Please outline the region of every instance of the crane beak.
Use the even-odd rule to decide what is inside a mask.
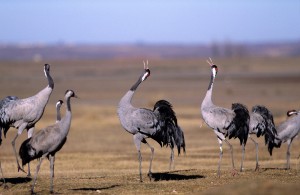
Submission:
[[[210,57],[208,61],[207,59],[207,63],[211,66],[215,65],[214,64],[211,58]]]

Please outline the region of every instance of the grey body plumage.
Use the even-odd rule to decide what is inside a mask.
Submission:
[[[20,170],[25,171],[20,167],[15,146],[15,142],[18,136],[22,133],[25,128],[28,133],[28,139],[32,136],[34,130],[35,124],[39,121],[43,114],[48,101],[54,87],[54,83],[52,78],[50,74],[50,65],[45,63],[44,67],[44,71],[45,75],[48,80],[48,84],[45,88],[40,91],[35,95],[24,99],[20,99],[15,97],[11,98],[0,106],[0,129],[4,129],[4,135],[5,137],[8,130],[10,126],[18,129],[17,133],[13,140],[12,139],[12,144],[15,155],[18,168],[18,172]],[[30,175],[30,169],[28,164],[28,175]]]
[[[162,146],[170,146],[171,150],[170,165],[170,169],[174,158],[173,151],[174,146],[176,146],[179,154],[181,146],[185,152],[185,144],[183,132],[181,128],[177,125],[177,121],[175,113],[172,109],[172,105],[168,102],[164,100],[158,101],[152,110],[144,108],[137,108],[132,105],[131,101],[135,91],[141,82],[147,79],[150,74],[150,69],[145,67],[144,71],[141,75],[137,81],[130,89],[121,99],[119,103],[117,112],[120,120],[121,124],[126,131],[132,134],[136,148],[138,152],[139,166],[140,181],[142,182],[141,162],[142,158],[140,150],[141,146],[141,143],[146,143],[151,150],[151,156],[149,170],[148,175],[151,180],[151,171],[152,163],[154,152],[154,148],[147,143],[146,138],[151,138],[155,140]]]
[[[256,147],[256,166],[255,170],[259,170],[258,157],[258,144],[250,135],[254,133],[257,137],[264,136],[265,136],[265,145],[271,145],[268,143],[274,143],[277,133],[274,122],[272,113],[264,106],[260,105],[257,105],[252,108],[252,111],[250,115],[249,132],[249,138],[253,141]],[[268,149],[271,155],[271,153],[270,148],[268,146]]]
[[[288,146],[287,148],[286,157],[287,161],[286,166],[287,169],[290,169],[290,149],[292,142],[297,135],[299,134],[300,130],[300,111],[298,111],[292,110],[294,111],[290,111],[286,114],[289,116],[286,121],[283,122],[277,126],[277,130],[278,134],[275,138],[275,139],[274,143],[269,143],[270,153],[272,155],[273,148],[275,147],[279,148],[283,142],[284,144],[286,141]]]
[[[0,109],[1,107],[2,109],[3,105],[7,104],[11,101],[13,101],[19,98],[15,96],[7,96],[7,97],[1,100],[0,101]],[[0,146],[2,143],[2,130],[3,128],[5,132],[6,131],[9,129],[9,125],[7,124],[0,127]],[[4,188],[8,188],[8,185],[7,187],[5,179],[4,177],[2,168],[1,163],[0,161],[0,168],[2,179],[4,184]]]
[[[240,142],[242,146],[242,158],[240,172],[243,168],[243,164],[245,149],[245,147],[247,140],[249,128],[249,122],[250,118],[248,110],[244,105],[238,103],[232,104],[232,109],[225,108],[214,105],[212,101],[212,92],[214,81],[218,71],[218,67],[210,61],[209,63],[211,66],[211,77],[207,92],[202,102],[201,107],[201,111],[203,119],[208,126],[213,129],[217,136],[220,147],[220,151],[219,158],[220,156],[218,167],[218,177],[220,177],[220,170],[223,153],[222,144],[223,140],[230,147],[232,162],[232,167],[235,175],[234,161],[232,145],[227,141],[226,137],[230,138],[239,138]]]
[[[67,107],[66,111],[65,116],[58,121],[54,124],[47,127],[41,130],[23,142],[21,146],[19,151],[19,155],[22,160],[22,164],[23,166],[35,159],[39,159],[39,162],[37,166],[31,191],[33,193],[38,173],[42,162],[45,157],[49,158],[50,163],[51,179],[50,192],[53,192],[54,163],[55,158],[55,154],[62,148],[66,141],[68,133],[70,128],[72,116],[70,99],[73,97],[77,97],[72,90],[67,90],[65,94],[65,99],[67,103]]]

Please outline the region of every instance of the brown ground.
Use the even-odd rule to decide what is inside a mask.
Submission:
[[[150,59],[151,76],[138,89],[134,97],[133,104],[138,107],[152,108],[155,102],[160,99],[167,99],[172,103],[177,114],[180,126],[184,129],[187,147],[187,154],[175,158],[175,171],[168,171],[170,148],[162,148],[154,141],[149,141],[155,148],[155,155],[153,163],[154,181],[150,182],[146,175],[149,164],[150,150],[144,145],[142,146],[144,182],[140,183],[138,179],[138,167],[137,154],[131,135],[124,131],[120,125],[116,112],[116,107],[120,99],[136,80],[143,69],[142,59],[117,59],[113,60],[83,61],[48,61],[51,65],[51,74],[55,82],[55,88],[42,118],[36,125],[37,130],[55,122],[55,102],[62,98],[66,89],[73,89],[81,99],[72,99],[73,115],[72,125],[67,142],[63,148],[56,156],[54,188],[55,192],[63,194],[83,194],[87,193],[98,194],[197,194],[214,194],[222,192],[226,194],[283,194],[299,192],[300,173],[297,169],[297,158],[300,153],[300,145],[298,137],[294,140],[291,150],[291,170],[284,170],[285,164],[286,143],[279,149],[275,149],[272,158],[268,153],[262,138],[258,139],[259,147],[260,170],[255,173],[255,148],[253,143],[249,140],[246,147],[245,170],[236,176],[231,176],[231,165],[228,147],[224,145],[224,153],[220,180],[216,175],[217,166],[219,155],[219,148],[216,137],[212,131],[204,124],[200,127],[202,123],[200,111],[200,105],[206,92],[210,76],[210,69],[205,59],[178,59],[174,60]],[[220,69],[214,87],[214,104],[229,108],[233,102],[240,102],[245,104],[250,108],[256,104],[261,104],[266,106],[273,112],[276,124],[286,119],[286,111],[290,109],[300,109],[300,92],[299,87],[300,77],[299,58],[247,58],[243,59],[213,59]],[[0,97],[3,98],[8,95],[15,95],[21,98],[31,96],[47,85],[43,72],[43,62],[34,62],[6,61],[0,63]],[[16,132],[12,127],[0,148],[0,158],[3,170],[9,189],[0,188],[0,193],[7,194],[11,193],[18,194],[29,193],[32,180],[23,173],[18,172],[10,143]],[[35,191],[42,194],[49,192],[49,163],[46,159],[42,165]],[[235,164],[238,170],[240,164],[241,152],[238,140],[230,140],[234,147]],[[25,131],[17,141],[18,148],[26,136]],[[33,161],[31,165],[33,174],[38,161]]]

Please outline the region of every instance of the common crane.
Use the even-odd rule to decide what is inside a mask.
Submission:
[[[257,137],[264,136],[265,136],[265,144],[269,146],[269,143],[274,143],[275,136],[277,135],[277,132],[275,127],[272,113],[264,106],[260,105],[257,105],[252,108],[252,112],[250,113],[249,134],[249,138],[254,142],[256,149],[256,166],[255,171],[259,170],[258,155],[258,144],[250,135],[255,133]],[[270,148],[268,148],[268,149],[270,153]]]
[[[164,100],[158,101],[154,107],[154,110],[143,108],[138,108],[134,107],[131,103],[133,96],[140,83],[147,79],[150,75],[150,70],[147,62],[147,68],[144,62],[144,70],[134,85],[130,89],[121,99],[119,103],[117,112],[120,120],[121,124],[125,130],[133,135],[134,143],[138,152],[140,182],[142,182],[142,174],[141,167],[142,157],[140,149],[142,143],[146,144],[151,150],[151,154],[149,170],[148,175],[151,181],[152,174],[151,172],[152,166],[152,162],[154,154],[154,149],[146,140],[147,138],[151,138],[158,142],[162,146],[170,146],[172,150],[175,144],[178,150],[178,155],[180,152],[181,146],[185,152],[185,143],[183,133],[179,126],[177,124],[177,119],[175,114],[170,103]],[[171,158],[170,167],[172,162],[172,151],[171,154]]]
[[[20,166],[15,146],[15,142],[18,137],[23,131],[25,129],[27,129],[28,137],[29,139],[32,135],[34,130],[35,124],[39,121],[43,114],[46,105],[52,92],[54,87],[54,83],[52,78],[50,74],[50,65],[45,63],[44,68],[44,72],[46,77],[48,81],[48,85],[43,89],[33,96],[24,99],[20,99],[15,97],[9,99],[9,101],[4,101],[0,108],[0,129],[4,129],[4,135],[6,138],[6,134],[10,127],[14,127],[18,129],[17,133],[12,142],[13,149],[18,167],[18,171],[20,170],[25,172]],[[28,163],[28,176],[30,176],[30,167]]]
[[[249,122],[250,118],[249,113],[247,109],[244,105],[237,103],[232,104],[232,109],[223,108],[218,106],[214,105],[212,101],[212,93],[214,81],[218,71],[218,67],[214,64],[210,58],[210,61],[206,61],[211,65],[211,77],[207,92],[202,102],[201,106],[201,110],[202,116],[206,124],[211,128],[212,128],[217,136],[220,148],[218,168],[218,177],[220,177],[220,169],[223,153],[222,144],[224,140],[230,148],[231,154],[233,175],[236,174],[235,165],[234,167],[233,149],[232,145],[227,141],[226,137],[229,137],[229,139],[238,137],[242,146],[242,156],[241,167],[240,172],[243,168],[243,163],[245,150],[245,146],[247,141],[249,128]]]
[[[283,122],[277,126],[277,130],[278,134],[275,138],[275,139],[274,143],[269,143],[270,153],[272,156],[272,151],[274,147],[280,148],[278,147],[280,147],[282,143],[287,142],[287,148],[286,157],[287,161],[286,166],[287,169],[290,169],[290,149],[293,139],[299,134],[300,130],[300,114],[299,116],[300,111],[292,110],[290,111],[288,111],[287,114],[289,116],[286,121]],[[299,155],[298,160],[300,156],[300,155]]]
[[[36,168],[36,171],[31,189],[31,193],[34,193],[34,189],[36,182],[38,173],[42,162],[45,157],[49,158],[50,164],[50,192],[53,193],[54,164],[55,158],[55,154],[62,148],[65,143],[67,139],[67,135],[68,135],[71,123],[72,116],[70,99],[73,97],[77,98],[73,90],[67,90],[65,94],[65,98],[67,105],[65,116],[59,121],[54,124],[47,127],[41,130],[35,134],[30,138],[24,141],[21,146],[19,152],[20,157],[22,160],[22,167],[26,164],[35,159],[39,159],[39,162]]]

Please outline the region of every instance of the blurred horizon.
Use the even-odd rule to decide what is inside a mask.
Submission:
[[[1,24],[0,39],[0,45],[22,44],[53,45],[70,45],[91,44],[95,45],[104,44],[135,44],[139,45],[164,44],[180,44],[189,45],[223,43],[239,43],[246,44],[269,43],[300,42],[300,0],[285,1],[257,0],[247,2],[235,0],[221,1],[216,0],[204,1],[191,0],[183,1],[175,0],[157,1],[159,0],[147,1],[130,0],[126,1],[117,0],[105,1],[88,0],[84,1],[75,0],[53,1],[44,1],[32,0],[26,1],[15,0],[11,1],[2,1],[0,9],[0,20]]]

